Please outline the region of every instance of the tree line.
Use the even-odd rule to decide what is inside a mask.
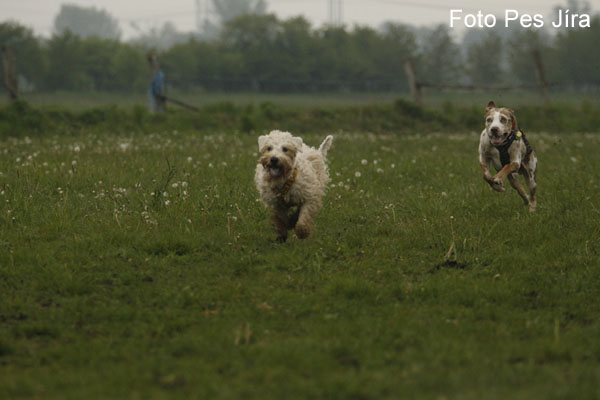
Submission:
[[[293,92],[344,91],[406,91],[407,85],[402,65],[407,58],[412,59],[420,81],[434,83],[501,84],[505,83],[526,84],[536,80],[532,52],[536,50],[542,54],[547,80],[565,87],[599,90],[600,84],[600,53],[597,48],[600,37],[600,16],[594,16],[589,29],[566,29],[552,35],[544,30],[472,30],[458,43],[447,26],[442,25],[426,28],[416,28],[409,25],[388,23],[377,29],[361,26],[349,28],[330,26],[314,28],[303,16],[282,20],[271,14],[243,15],[225,22],[218,36],[209,40],[189,36],[186,41],[162,50],[149,48],[142,43],[122,41],[118,38],[83,37],[66,30],[54,34],[50,39],[37,38],[29,28],[10,21],[0,23],[0,44],[8,44],[15,54],[21,90],[38,91],[100,91],[125,92],[145,90],[150,79],[146,56],[149,51],[157,51],[169,89],[185,90]]]

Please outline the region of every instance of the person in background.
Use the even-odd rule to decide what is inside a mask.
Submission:
[[[147,56],[150,67],[152,80],[148,91],[149,97],[149,108],[151,112],[157,112],[161,113],[166,111],[166,98],[164,94],[164,73],[160,69],[156,55],[151,53]]]

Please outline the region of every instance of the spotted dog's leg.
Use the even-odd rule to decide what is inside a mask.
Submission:
[[[518,162],[510,162],[510,163],[506,165],[492,178],[494,182],[498,184],[503,183],[504,180],[510,175],[518,170],[520,166]]]
[[[536,208],[537,204],[536,190],[537,186],[536,180],[537,174],[537,161],[534,157],[525,167],[523,170],[523,174],[525,182],[529,189],[530,195],[530,201],[529,208],[530,212],[534,212]]]
[[[508,179],[511,185],[518,193],[522,198],[524,202],[525,206],[526,205],[530,204],[530,200],[525,190],[521,184],[518,179],[518,175],[515,173],[508,175]]]
[[[498,183],[494,182],[493,178],[490,172],[489,166],[489,162],[481,160],[480,161],[480,166],[482,170],[483,174],[483,179],[490,185],[493,190],[500,192],[504,192],[505,190],[504,184],[502,182]]]

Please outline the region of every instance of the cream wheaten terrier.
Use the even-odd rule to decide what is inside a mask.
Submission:
[[[292,136],[289,132],[274,130],[267,135],[258,137],[258,146],[261,154],[255,171],[255,183],[263,203],[270,209],[272,216],[272,222],[276,230],[278,242],[285,242],[289,230],[294,229],[298,238],[303,239],[308,237],[313,230],[313,220],[322,205],[322,197],[329,181],[329,175],[326,156],[333,140],[333,136],[327,136],[318,149],[305,145],[301,138]]]

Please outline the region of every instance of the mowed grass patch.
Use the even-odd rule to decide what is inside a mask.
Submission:
[[[531,215],[511,187],[503,194],[493,192],[483,181],[477,159],[478,134],[377,135],[365,133],[337,133],[329,155],[332,180],[316,221],[316,234],[304,242],[292,237],[284,245],[277,244],[264,207],[258,201],[253,179],[257,156],[256,135],[199,135],[192,132],[167,132],[126,136],[107,134],[5,139],[0,147],[0,398],[354,398],[594,398],[599,396],[600,331],[598,297],[600,291],[599,252],[600,136],[577,134],[554,135],[527,132],[539,158],[539,210]],[[305,135],[305,142],[317,146],[325,135]],[[453,243],[456,251],[445,257]]]

